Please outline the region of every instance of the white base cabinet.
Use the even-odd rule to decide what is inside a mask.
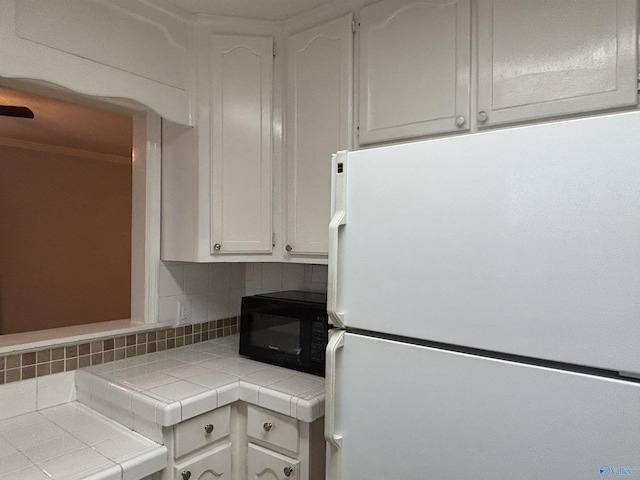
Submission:
[[[174,427],[174,447],[176,459],[222,439],[224,439],[230,436],[231,406],[226,406],[182,422]]]
[[[232,443],[226,443],[215,448],[210,451],[182,464],[174,466],[174,478],[177,480],[208,480],[212,479],[227,480],[232,480],[232,472],[231,468],[232,464]]]
[[[168,465],[161,475],[161,480],[208,480],[213,478],[223,480],[232,480],[232,451],[234,434],[232,433],[233,405],[227,405],[184,421],[173,426],[163,428],[163,441],[170,453]]]
[[[248,447],[247,463],[248,467],[248,480],[299,480],[299,461],[285,456],[273,451],[250,443]]]
[[[325,480],[325,458],[326,447],[324,437],[324,416],[311,423],[304,422],[270,410],[249,404],[241,404],[240,415],[244,416],[246,411],[246,441],[248,445],[247,458],[247,480],[270,479],[285,480],[289,479],[306,480]]]
[[[268,409],[239,401],[163,429],[163,440],[170,453],[168,465],[158,477],[162,480],[259,480],[325,480],[326,447],[324,437],[324,416],[308,423]]]

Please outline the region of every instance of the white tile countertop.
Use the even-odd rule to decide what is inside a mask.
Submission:
[[[65,404],[17,416],[0,421],[0,479],[57,480],[126,480],[143,478],[164,468],[167,463],[167,448],[160,445],[110,420],[77,402],[71,402]]]
[[[311,422],[324,415],[325,386],[323,378],[243,358],[238,355],[239,335],[233,335],[178,348],[144,355],[78,370],[76,374],[77,397],[80,402],[153,440],[161,441],[161,426],[170,426],[198,415],[240,400],[260,406],[306,422]]]

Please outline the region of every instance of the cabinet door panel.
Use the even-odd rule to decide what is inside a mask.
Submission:
[[[232,471],[231,467],[232,443],[225,443],[200,456],[188,462],[174,467],[174,479],[180,479],[188,477],[191,480],[231,480]]]
[[[550,0],[542,3],[538,0],[479,0],[479,73],[478,110],[487,114],[479,119],[481,124],[495,124],[576,112],[636,104],[636,0],[594,0],[582,1]]]
[[[271,161],[271,125],[273,46],[272,38],[213,35],[211,43],[211,185],[212,189],[211,222],[211,253],[269,253],[271,249],[272,166]]]
[[[466,0],[449,1],[386,0],[361,9],[360,70],[359,140],[361,144],[458,130],[468,127],[470,67],[470,2]]]
[[[352,48],[351,15],[349,15],[288,37],[288,219],[287,244],[292,247],[290,254],[326,255],[328,246],[328,225],[330,218],[330,176],[331,154],[351,147],[350,139],[352,132],[350,106],[352,102]]]

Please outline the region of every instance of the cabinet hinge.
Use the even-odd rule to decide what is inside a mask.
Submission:
[[[275,41],[272,45],[272,52],[274,59],[276,56],[276,46]]]
[[[275,247],[276,245],[276,236],[275,232],[272,232],[272,247]]]
[[[352,31],[353,34],[357,33],[360,29],[360,22],[359,22],[354,19],[351,23]]]
[[[359,136],[360,132],[360,127],[359,123],[357,124],[356,125],[356,135]]]
[[[638,74],[637,84],[638,92],[640,92],[640,74]]]

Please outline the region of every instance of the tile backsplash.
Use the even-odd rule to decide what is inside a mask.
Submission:
[[[81,342],[49,349],[41,349],[0,356],[0,384],[10,383],[62,372],[68,372],[81,368],[145,354],[179,347],[238,333],[239,317],[229,318],[168,328],[159,328],[140,333],[112,336],[88,342]]]
[[[91,341],[74,342],[66,345],[12,353],[0,357],[0,384],[11,383],[40,377],[144,354],[173,348],[238,333],[241,301],[242,296],[282,290],[304,290],[320,292],[327,291],[327,267],[323,265],[309,265],[278,263],[233,263],[199,264],[168,262],[161,262],[159,276],[159,322],[175,324],[171,326],[154,329],[150,324],[148,330],[141,333],[108,336]],[[181,321],[181,305],[188,305],[188,318]]]
[[[318,292],[326,292],[327,286],[327,266],[323,265],[310,265],[278,263],[254,263],[246,265],[245,284],[245,295],[251,295],[283,290],[302,290]]]
[[[327,284],[327,266],[321,265],[282,263],[227,263],[201,264],[170,262],[161,262],[159,277],[159,322],[181,322],[180,317],[181,304],[187,304],[191,318],[184,323],[196,323],[230,317],[239,316],[242,296],[284,290],[304,290],[320,292],[326,292]]]
[[[166,262],[161,262],[159,274],[159,322],[196,323],[238,316],[240,311],[240,302],[245,290],[245,264],[233,263],[201,264]],[[181,304],[187,304],[189,313],[187,320],[181,320],[180,313]]]

